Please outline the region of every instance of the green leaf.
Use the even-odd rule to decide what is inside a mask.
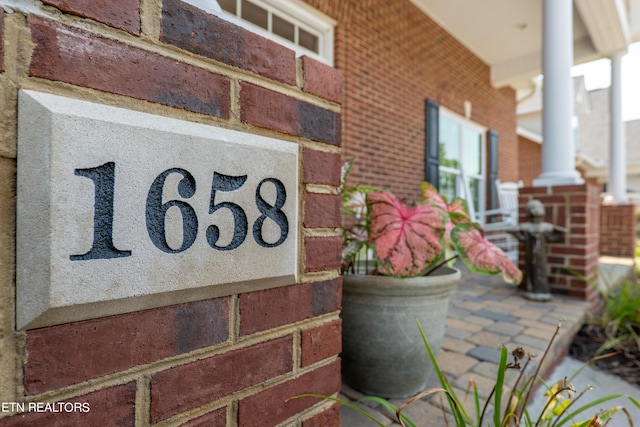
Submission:
[[[392,404],[388,401],[382,398],[374,396],[366,396],[358,400],[361,401],[372,401],[380,404],[391,411],[395,414],[398,408]],[[417,427],[415,423],[404,414],[399,414],[403,422],[410,427]]]
[[[555,424],[556,427],[560,427],[572,420],[578,415],[591,408],[600,405],[600,404],[614,399],[621,398],[626,398],[632,403],[640,410],[640,402],[634,398],[630,396],[622,394],[612,394],[592,401],[582,406],[568,414],[560,421]]]
[[[446,390],[447,392],[446,396],[457,427],[463,427],[466,425],[474,425],[466,412],[455,392],[447,380],[440,368],[437,362],[436,356],[431,347],[428,341],[421,325],[417,318],[416,319],[417,325],[435,371],[437,375],[442,388]]]
[[[500,358],[498,366],[498,371],[495,385],[494,398],[494,422],[495,426],[501,426],[502,424],[500,419],[501,409],[501,403],[503,392],[503,388],[506,369],[508,356],[508,349],[503,346],[500,353]]]
[[[381,427],[386,427],[386,425],[376,419],[360,408],[353,404],[349,402],[339,399],[328,396],[321,395],[317,394],[301,394],[303,395],[298,395],[291,398],[292,399],[296,399],[306,397],[314,397],[322,399],[336,402],[342,405],[350,408],[356,411],[377,425]]]

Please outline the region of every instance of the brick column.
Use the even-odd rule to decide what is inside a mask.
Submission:
[[[599,196],[597,187],[589,184],[567,186],[543,187],[528,187],[520,189],[520,222],[527,222],[525,206],[528,201],[536,199],[542,202],[546,209],[545,221],[568,229],[567,234],[561,240],[548,244],[547,264],[549,281],[551,285],[552,293],[574,296],[594,303],[598,293],[592,286],[596,279],[599,251]],[[520,267],[524,269],[524,251],[521,251]]]

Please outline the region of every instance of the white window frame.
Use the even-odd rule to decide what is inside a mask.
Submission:
[[[459,177],[456,181],[456,194],[468,201],[467,202],[473,220],[478,212],[482,212],[486,210],[486,183],[487,177],[486,154],[486,136],[488,129],[457,114],[441,106],[439,113],[439,120],[444,117],[456,123],[460,126],[459,139],[458,143],[460,156],[459,160],[460,170],[439,164],[439,171],[453,174]],[[480,175],[466,173],[464,166],[464,156],[462,156],[464,145],[464,127],[478,133],[481,138],[481,171]],[[479,193],[479,205],[477,211],[473,205],[470,192],[469,182],[469,178],[478,179],[480,184]],[[438,137],[438,143],[440,143],[440,134]]]
[[[303,2],[299,0],[248,0],[267,10],[272,11],[308,32],[319,38],[318,54],[271,32],[238,17],[221,9],[215,0],[207,0],[216,4],[207,10],[207,11],[246,29],[284,45],[295,51],[297,56],[306,55],[331,66],[334,66],[334,30],[337,22],[331,18]],[[200,7],[197,3],[201,3],[204,0],[185,0],[190,3]]]

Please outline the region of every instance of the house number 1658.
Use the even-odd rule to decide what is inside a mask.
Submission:
[[[196,193],[196,181],[189,171],[179,168],[171,168],[158,175],[150,186],[146,201],[146,228],[150,239],[157,248],[166,253],[180,253],[192,246],[198,235],[198,218],[193,207],[184,200],[172,200],[162,203],[165,180],[174,173],[182,176],[177,186],[178,195],[187,200]],[[113,241],[115,162],[109,162],[96,167],[74,170],[75,175],[87,178],[93,181],[95,190],[93,240],[92,246],[87,253],[70,256],[71,261],[119,258],[131,256],[131,251],[115,248]],[[263,247],[270,248],[279,246],[286,240],[289,229],[288,219],[282,209],[286,201],[286,191],[282,182],[275,178],[264,178],[257,186],[255,192],[255,203],[260,215],[253,223],[252,230],[253,237],[257,244]],[[225,245],[219,245],[220,227],[211,224],[206,230],[206,240],[211,248],[222,251],[234,250],[244,242],[249,231],[249,226],[245,210],[238,204],[226,201],[216,203],[216,193],[221,192],[231,192],[239,189],[246,183],[247,175],[231,176],[214,172],[212,181],[209,208],[209,214],[214,214],[217,210],[228,209],[233,216],[234,227],[231,242]],[[182,218],[182,243],[177,249],[171,248],[167,242],[165,223],[166,212],[172,207],[178,207]],[[263,235],[263,226],[266,220],[272,221],[279,227],[280,235],[276,241],[268,242]],[[272,205],[262,197],[262,188],[266,185],[274,186],[276,193],[276,200]]]

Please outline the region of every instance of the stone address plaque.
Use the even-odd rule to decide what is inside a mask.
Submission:
[[[298,148],[295,143],[22,89],[19,99],[17,210],[17,324],[20,329],[39,327],[294,283],[297,275],[298,233]]]

